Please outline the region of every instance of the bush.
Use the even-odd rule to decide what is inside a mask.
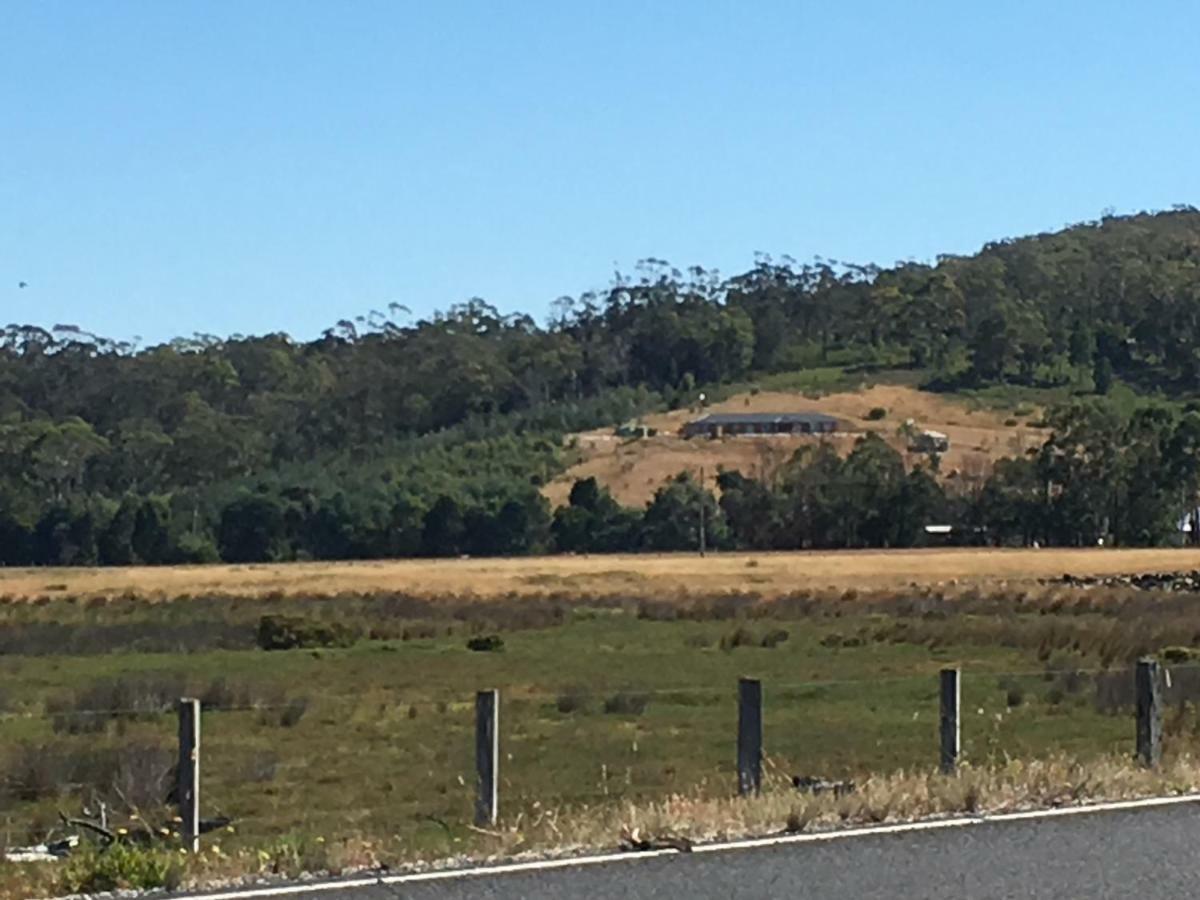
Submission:
[[[121,890],[149,890],[157,888],[174,889],[180,885],[181,870],[178,858],[167,851],[135,847],[124,844],[114,844],[103,850],[88,850],[73,854],[66,863],[61,878],[61,887],[64,892],[74,894],[91,894]]]
[[[79,746],[73,743],[22,744],[9,755],[0,776],[0,797],[21,802],[35,802],[56,797],[75,790],[91,794],[114,808],[130,807],[146,810],[162,807],[166,801],[176,760],[175,749],[147,739],[113,746]]]
[[[887,410],[882,407],[875,407],[870,409],[866,417],[868,420],[875,421],[881,420],[885,418],[887,414]]]
[[[260,750],[252,753],[241,761],[240,765],[234,769],[238,781],[242,783],[265,783],[273,781],[276,776],[278,768],[278,757],[274,752],[267,750]]]
[[[757,634],[749,629],[740,626],[722,638],[719,646],[724,650],[732,650],[739,647],[754,647],[772,649],[789,638],[789,631],[780,628],[772,629],[761,635]]]
[[[722,650],[732,650],[740,647],[755,646],[759,646],[759,641],[755,635],[749,629],[739,626],[732,632],[722,637],[719,645]]]
[[[187,691],[186,681],[180,673],[160,672],[125,676],[97,681],[68,698],[57,698],[47,703],[53,730],[58,733],[80,734],[105,732],[111,722],[122,722],[154,718],[170,710]]]
[[[476,652],[499,652],[503,650],[504,646],[504,641],[499,635],[485,635],[467,639],[466,646],[468,650]]]
[[[586,712],[588,704],[588,696],[583,688],[576,686],[571,686],[557,696],[555,705],[558,712],[562,714],[568,714],[578,712]]]
[[[200,534],[184,533],[178,539],[172,552],[173,560],[176,564],[190,565],[207,564],[220,562],[220,555],[216,545],[212,538],[206,534]]]
[[[1019,419],[1010,417],[1004,420],[1003,424],[1007,427],[1013,427],[1019,425]]]
[[[351,629],[341,624],[320,622],[297,617],[266,615],[261,617],[257,631],[257,645],[263,650],[277,650],[319,648],[342,648],[352,646],[357,639],[357,634]]]
[[[609,697],[604,701],[603,709],[606,714],[627,715],[641,715],[646,710],[649,700],[648,696],[644,694],[621,691]]]
[[[246,684],[232,684],[222,677],[217,677],[198,695],[203,709],[208,710],[230,710],[249,707],[251,703],[251,692]]]
[[[784,629],[773,629],[765,634],[759,642],[761,647],[768,649],[772,649],[779,644],[788,640],[789,636],[789,632]]]
[[[1166,663],[1178,665],[1194,661],[1197,656],[1196,651],[1191,648],[1182,646],[1171,646],[1162,649],[1159,654],[1160,659]]]
[[[278,721],[280,726],[286,728],[291,728],[298,724],[305,714],[308,708],[309,702],[307,698],[301,697],[297,697],[288,701],[280,713]]]

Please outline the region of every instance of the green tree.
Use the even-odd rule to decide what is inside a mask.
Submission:
[[[285,549],[283,545],[285,530],[283,511],[277,500],[266,495],[246,493],[236,498],[221,510],[218,532],[218,545],[221,558],[228,562],[241,563],[274,561],[283,557]]]
[[[122,500],[116,511],[101,533],[98,543],[99,560],[103,565],[125,566],[133,564],[136,560],[133,548],[133,537],[138,508],[140,504],[139,498],[127,494]]]
[[[716,550],[728,546],[728,531],[720,508],[712,494],[694,481],[690,474],[685,471],[657,491],[644,513],[642,527],[642,541],[646,549],[662,552],[673,551],[697,551],[700,546],[701,523],[703,519],[706,547]]]
[[[152,565],[170,562],[172,554],[170,536],[171,512],[167,498],[159,496],[151,496],[143,499],[138,506],[131,535],[131,546],[136,559],[141,562]]]
[[[425,554],[431,556],[457,556],[463,552],[466,534],[463,512],[456,498],[443,494],[434,503],[425,516],[423,526],[422,547]]]

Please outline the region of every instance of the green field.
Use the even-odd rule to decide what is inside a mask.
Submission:
[[[374,597],[269,599],[221,598],[152,604],[137,600],[84,603],[66,599],[4,606],[3,623],[10,640],[0,660],[0,773],[3,838],[10,845],[40,840],[54,827],[59,810],[74,815],[104,799],[116,820],[136,809],[141,821],[170,825],[162,806],[175,726],[170,704],[181,694],[199,695],[206,703],[203,725],[203,813],[235,820],[218,838],[227,849],[316,841],[368,841],[377,857],[399,860],[489,852],[491,837],[471,829],[473,692],[484,687],[501,689],[502,816],[505,827],[601,804],[684,795],[724,796],[733,792],[737,678],[758,677],[764,684],[767,773],[774,786],[794,774],[857,779],[903,769],[928,769],[936,763],[937,671],[948,664],[964,667],[964,752],[973,765],[1065,753],[1077,758],[1133,751],[1129,664],[1139,654],[1200,636],[1200,606],[1191,597],[1121,596],[1079,590],[1075,598],[1032,603],[1017,596],[820,598],[799,596],[766,603],[733,597],[688,602],[517,600],[473,604]],[[258,620],[283,610],[310,623],[341,623],[348,646],[267,651],[254,647]],[[1194,740],[1195,670],[1176,666],[1168,727],[1176,750]],[[468,651],[467,638],[485,633],[503,638],[499,652]]]

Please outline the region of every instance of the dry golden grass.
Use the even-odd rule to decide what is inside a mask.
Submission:
[[[930,771],[902,772],[867,780],[852,793],[843,796],[799,794],[785,780],[757,798],[711,798],[678,796],[655,803],[597,807],[544,821],[516,821],[497,838],[508,846],[545,842],[551,833],[559,843],[580,848],[602,846],[618,833],[629,843],[672,841],[708,842],[804,831],[820,831],[859,825],[894,823],[965,814],[976,815],[1082,805],[1093,802],[1188,794],[1200,790],[1200,766],[1192,757],[1182,756],[1167,760],[1158,771],[1149,771],[1121,758],[1110,757],[1081,762],[1064,757],[1028,761],[1012,760],[996,767],[966,768],[949,778]]]
[[[521,813],[493,830],[475,829],[476,845],[455,860],[417,860],[401,846],[354,837],[333,842],[331,852],[285,858],[281,869],[278,850],[262,854],[249,849],[229,856],[211,849],[186,861],[180,883],[187,889],[204,889],[280,875],[291,878],[315,871],[303,863],[320,861],[318,871],[328,875],[342,875],[376,867],[385,860],[395,868],[422,871],[450,866],[566,856],[631,848],[686,847],[691,844],[806,832],[825,832],[859,826],[1085,805],[1095,802],[1184,795],[1200,790],[1200,766],[1190,757],[1171,758],[1157,771],[1148,771],[1115,756],[1083,763],[1064,757],[1025,762],[1017,759],[995,767],[965,768],[952,778],[929,772],[903,772],[868,780],[845,796],[799,794],[783,779],[756,798],[677,796],[649,804],[615,803],[569,809],[536,809]],[[0,900],[23,895],[6,893],[0,880]]]
[[[0,599],[14,600],[61,596],[84,597],[134,595],[157,600],[201,594],[248,596],[392,592],[424,597],[465,596],[482,598],[563,595],[668,598],[750,591],[766,598],[801,591],[889,590],[914,586],[1034,584],[1038,579],[1063,575],[1091,576],[1156,571],[1182,572],[1200,569],[1200,549],[949,549],[712,554],[704,558],[689,554],[533,557],[529,558],[388,561],[122,568],[0,569]]]
[[[901,385],[877,385],[861,391],[836,393],[812,400],[799,393],[770,392],[737,395],[710,408],[708,412],[820,412],[843,420],[848,432],[824,439],[844,454],[849,452],[860,432],[876,431],[903,453],[908,449],[895,432],[909,418],[919,426],[945,432],[952,446],[942,459],[942,473],[974,479],[985,475],[996,458],[1020,454],[1044,441],[1045,432],[1023,425],[1005,426],[1006,415],[988,409],[972,410],[959,400]],[[709,478],[714,478],[719,467],[737,469],[748,475],[770,475],[800,447],[821,439],[813,437],[742,437],[685,440],[676,435],[680,427],[700,413],[682,410],[646,417],[645,422],[661,431],[655,438],[628,442],[614,437],[609,429],[598,429],[575,436],[583,460],[547,486],[544,493],[554,506],[564,503],[576,478],[596,477],[621,503],[642,507],[662,483],[685,469],[695,475],[704,467]],[[865,418],[874,406],[888,410],[887,418],[877,422]]]

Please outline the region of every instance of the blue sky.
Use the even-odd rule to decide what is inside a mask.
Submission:
[[[1200,187],[1197,41],[1200,10],[1190,3],[1022,2],[513,2],[102,2],[4,0],[0,16],[0,320],[50,325],[65,321],[120,338],[285,331],[304,339],[342,318],[400,302],[422,315],[472,296],[542,316],[556,296],[605,286],[613,270],[647,256],[741,272],[757,251],[883,263],[977,249],[985,241],[1095,218],[1107,207],[1123,212],[1196,202]]]

